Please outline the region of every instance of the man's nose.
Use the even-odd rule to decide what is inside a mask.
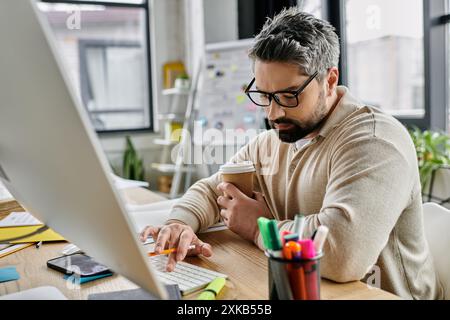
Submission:
[[[283,108],[273,99],[272,100],[270,106],[267,107],[267,117],[269,121],[273,121],[277,119],[281,118],[285,116],[285,112]]]

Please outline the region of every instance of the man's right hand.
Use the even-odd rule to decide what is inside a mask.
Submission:
[[[150,234],[155,241],[155,252],[159,253],[163,250],[170,248],[177,248],[177,251],[169,255],[168,262],[166,269],[169,272],[173,271],[177,262],[181,261],[188,255],[197,255],[201,254],[209,258],[212,254],[212,249],[210,245],[200,240],[190,226],[179,223],[171,223],[161,227],[146,226],[140,235],[140,240],[144,243]],[[195,245],[195,248],[190,250],[188,249],[190,245]]]

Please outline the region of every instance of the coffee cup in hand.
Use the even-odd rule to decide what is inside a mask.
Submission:
[[[231,183],[236,186],[239,190],[249,197],[253,197],[253,184],[254,174],[256,170],[252,162],[248,161],[237,163],[227,163],[221,166],[219,170],[223,182]]]

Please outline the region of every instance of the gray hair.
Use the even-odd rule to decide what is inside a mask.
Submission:
[[[255,42],[249,53],[249,57],[254,61],[259,60],[266,62],[283,62],[295,64],[300,67],[300,72],[311,75],[318,71],[319,73],[318,77],[321,81],[325,76],[329,68],[338,66],[340,52],[339,39],[334,28],[329,22],[316,18],[312,15],[302,12],[297,7],[294,7],[284,10],[272,19],[268,18],[262,30],[255,38]]]

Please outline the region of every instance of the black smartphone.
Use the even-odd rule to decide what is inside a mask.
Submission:
[[[92,276],[99,275],[112,272],[107,267],[97,262],[90,257],[84,254],[78,253],[73,254],[52,259],[47,261],[47,266],[53,269],[69,275],[74,274],[80,275],[82,277]]]

